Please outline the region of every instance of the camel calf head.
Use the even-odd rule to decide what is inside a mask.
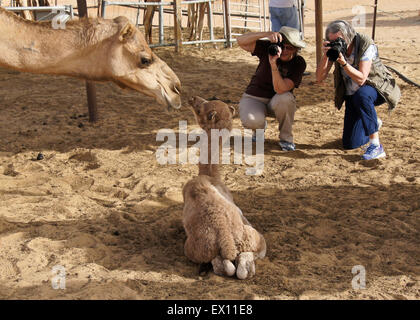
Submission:
[[[114,18],[114,22],[118,24],[119,30],[112,40],[111,46],[109,51],[104,54],[108,57],[112,72],[111,79],[121,87],[128,87],[144,94],[155,98],[160,104],[177,109],[181,107],[181,101],[180,92],[181,86],[180,81],[176,75],[169,66],[156,55],[152,51],[146,42],[142,33],[124,17]]]
[[[216,100],[208,101],[198,96],[196,96],[189,99],[189,103],[195,116],[197,122],[199,126],[203,129],[207,131],[211,129],[225,129],[232,130],[232,122],[235,111],[234,106],[229,106],[220,100]]]

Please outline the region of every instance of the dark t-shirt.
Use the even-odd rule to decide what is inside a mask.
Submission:
[[[268,48],[271,42],[267,40],[257,40],[256,43],[255,49],[252,55],[257,57],[261,60],[252,78],[250,83],[245,92],[248,94],[259,97],[269,98],[271,99],[276,93],[273,86],[271,66],[270,65],[268,55]],[[283,78],[287,78],[293,81],[295,85],[295,88],[298,88],[301,82],[303,74],[306,68],[306,63],[303,57],[296,55],[293,59],[287,62],[284,62],[279,59],[277,61],[277,65]]]

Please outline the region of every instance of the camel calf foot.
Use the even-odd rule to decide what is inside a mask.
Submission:
[[[214,273],[221,276],[232,276],[236,273],[236,269],[234,265],[231,261],[227,259],[223,260],[221,256],[217,256],[211,261],[213,268]]]
[[[255,275],[255,261],[253,252],[242,252],[236,259],[236,264],[237,268],[236,273],[237,277],[242,280],[248,278],[250,278]]]

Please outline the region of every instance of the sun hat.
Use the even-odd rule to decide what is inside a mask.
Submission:
[[[288,42],[295,47],[300,48],[304,48],[306,47],[306,43],[302,40],[301,39],[299,30],[287,26],[283,26],[280,30],[279,33],[280,33],[286,38],[287,42]]]

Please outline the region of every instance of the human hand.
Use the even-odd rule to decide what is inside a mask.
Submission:
[[[279,59],[282,51],[282,50],[279,46],[279,50],[277,54],[278,55],[271,56],[270,54],[268,55],[269,59],[269,62],[271,66],[271,70],[279,68],[277,67],[277,63],[278,57]]]
[[[276,32],[269,32],[268,36],[267,37],[270,41],[272,43],[277,43],[282,41],[282,37],[280,33]]]
[[[325,56],[327,52],[329,49],[331,49],[331,48],[327,46],[330,42],[331,41],[324,41],[322,45],[322,51]]]
[[[337,59],[337,61],[340,65],[344,66],[343,65],[347,64],[347,62],[345,58],[341,52],[340,51],[339,56]]]

